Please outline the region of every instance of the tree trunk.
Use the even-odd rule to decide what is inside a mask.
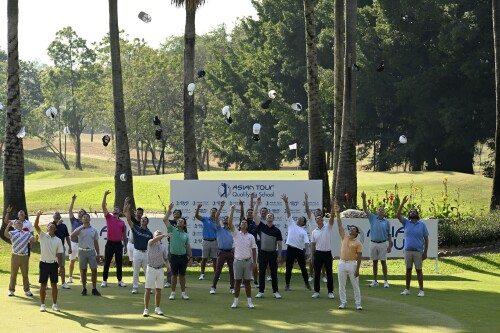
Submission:
[[[81,136],[80,134],[76,134],[75,137],[75,151],[76,155],[75,164],[75,168],[79,170],[83,170],[81,162]]]
[[[186,14],[185,33],[184,66],[184,98],[183,129],[184,153],[184,179],[198,179],[196,152],[195,125],[194,102],[194,94],[189,96],[187,89],[188,85],[194,82],[195,39],[195,20],[196,8],[185,3]]]
[[[115,142],[116,148],[115,185],[115,196],[114,207],[122,207],[126,197],[130,197],[131,208],[135,210],[135,204],[133,188],[133,177],[131,169],[130,153],[126,125],[123,92],[122,73],[120,53],[118,18],[117,0],[109,0],[110,45],[112,70],[113,94],[114,115],[116,138]],[[121,181],[120,176],[123,172],[126,176],[126,181]]]
[[[336,192],[337,177],[339,160],[340,144],[342,125],[343,102],[344,84],[344,58],[345,37],[344,0],[335,0],[334,15],[334,113],[333,117],[334,123],[333,167],[332,192],[332,196],[334,196]]]
[[[500,209],[500,132],[500,72],[499,68],[500,64],[499,40],[500,36],[500,0],[492,0],[492,7],[493,29],[495,62],[495,89],[496,97],[495,101],[496,111],[496,123],[495,144],[494,165],[495,165],[493,181],[492,194],[490,204],[490,210]]]
[[[355,208],[357,196],[357,179],[356,160],[355,123],[356,107],[355,103],[356,89],[355,78],[352,74],[352,65],[356,60],[356,30],[357,0],[346,1],[345,13],[346,35],[344,63],[344,68],[345,72],[344,79],[344,99],[342,128],[337,183],[335,195],[337,202],[344,208]]]
[[[323,137],[324,133],[320,108],[319,91],[319,83],[318,72],[316,27],[314,7],[315,0],[304,0],[305,33],[306,37],[307,78],[308,106],[309,138],[309,179],[317,179],[322,180],[323,191],[322,195],[323,199],[323,207],[330,208],[330,196],[329,185]]]
[[[8,0],[7,8],[8,30],[8,57],[7,72],[8,76],[7,83],[7,103],[5,125],[5,146],[3,162],[4,213],[9,205],[12,207],[12,211],[16,212],[20,210],[27,212],[25,192],[23,140],[16,137],[16,135],[21,128],[22,122],[21,118],[19,72],[18,35],[18,18],[19,13],[18,0]],[[4,239],[3,232],[0,236]]]

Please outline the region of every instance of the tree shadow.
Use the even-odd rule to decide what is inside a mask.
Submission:
[[[500,269],[500,263],[498,262],[493,261],[484,257],[485,256],[473,256],[473,258],[477,260],[485,263],[495,267],[499,269]]]
[[[472,265],[461,262],[455,261],[449,260],[451,261],[446,261],[447,264],[455,266],[461,268],[465,270],[493,276],[498,277],[500,277],[500,273],[498,273],[481,269]],[[493,262],[488,259],[481,257],[477,256],[479,257],[474,257],[475,259],[480,261],[485,262],[496,267],[500,267],[498,263]]]
[[[82,328],[88,329],[94,331],[98,331],[98,330],[87,326],[90,324],[97,325],[101,324],[99,321],[90,319],[90,317],[84,316],[77,316],[67,311],[62,311],[62,310],[58,312],[49,312],[53,315],[62,319],[69,320],[76,322],[78,322]]]

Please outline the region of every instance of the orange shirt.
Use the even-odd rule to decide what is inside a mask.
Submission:
[[[356,253],[358,252],[362,253],[363,248],[361,243],[357,238],[353,240],[351,240],[349,236],[345,235],[341,243],[341,248],[340,259],[348,261],[355,260],[357,260],[357,256]]]

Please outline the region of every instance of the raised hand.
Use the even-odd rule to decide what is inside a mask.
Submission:
[[[110,190],[106,190],[104,194],[105,196],[106,194],[106,196],[110,194],[112,192]]]
[[[286,204],[288,201],[288,196],[287,198],[286,194],[282,194],[281,197],[281,198]]]
[[[366,200],[366,193],[363,191],[361,194],[361,198],[364,200]]]

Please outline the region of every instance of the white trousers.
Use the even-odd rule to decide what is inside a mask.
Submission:
[[[339,260],[338,269],[338,274],[339,294],[341,303],[343,304],[347,303],[346,296],[346,288],[347,276],[349,276],[350,281],[354,291],[355,301],[355,305],[361,305],[361,297],[359,285],[359,277],[354,276],[356,269],[357,265],[357,261],[349,261]]]
[[[144,274],[146,274],[148,256],[147,252],[143,252],[138,250],[134,250],[133,257],[133,284],[132,288],[137,289],[139,286],[139,277],[140,269],[142,266]]]

